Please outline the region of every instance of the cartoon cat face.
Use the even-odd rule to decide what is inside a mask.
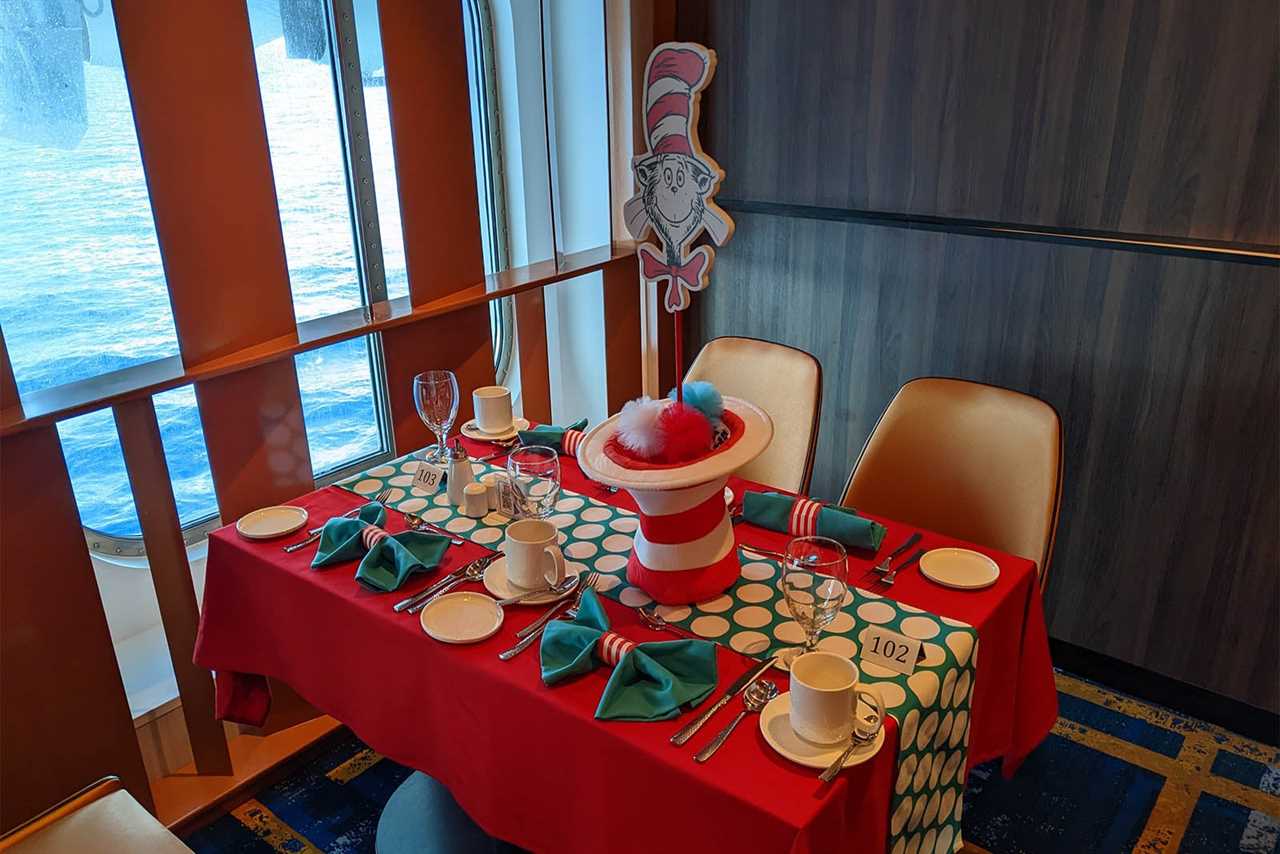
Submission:
[[[680,226],[693,214],[702,208],[701,201],[711,186],[713,175],[702,163],[695,159],[682,154],[664,154],[655,156],[635,167],[641,184],[651,195],[658,214],[671,226]]]

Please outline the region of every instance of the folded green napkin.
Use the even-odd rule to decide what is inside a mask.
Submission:
[[[564,427],[552,425],[541,425],[517,432],[522,445],[538,445],[552,447],[560,453],[568,455],[576,455],[576,450],[588,422],[585,418]]]
[[[316,555],[311,565],[314,569],[362,557],[354,577],[360,583],[377,591],[393,591],[400,587],[412,572],[432,570],[438,565],[449,544],[449,538],[437,534],[408,531],[393,535],[382,529],[386,516],[385,508],[377,502],[371,502],[361,507],[356,518],[332,518],[324,526]]]
[[[609,621],[595,592],[589,589],[584,593],[574,622],[552,621],[544,631],[540,646],[542,678],[545,684],[550,685],[603,665],[615,667],[596,708],[595,717],[602,720],[650,721],[671,719],[677,716],[685,704],[699,704],[715,689],[717,682],[716,646],[708,641],[688,639],[637,644],[609,630]]]
[[[748,491],[744,497],[743,516],[746,521],[756,525],[796,536],[818,535],[828,537],[850,547],[878,550],[887,529],[877,522],[858,515],[854,509],[825,504],[808,499],[770,492],[764,493]]]

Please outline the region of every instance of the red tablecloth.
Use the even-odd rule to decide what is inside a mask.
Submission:
[[[369,592],[353,581],[354,564],[313,572],[309,548],[288,556],[277,542],[245,541],[229,526],[211,534],[196,663],[217,672],[219,716],[251,723],[266,713],[265,675],[282,680],[321,710],[343,722],[376,751],[439,779],[487,832],[532,850],[589,854],[654,850],[797,852],[885,851],[898,733],[890,720],[885,746],[872,761],[844,773],[830,786],[819,785],[815,772],[792,765],[772,752],[754,726],[743,725],[709,763],[691,761],[693,751],[730,718],[724,710],[686,747],[674,748],[667,739],[687,718],[665,723],[601,723],[591,717],[609,672],[602,669],[549,690],[540,680],[536,647],[507,663],[496,657],[541,609],[510,608],[503,630],[485,642],[463,647],[440,644],[423,634],[416,616],[393,613],[390,605],[434,579],[422,576],[392,595]],[[979,592],[954,592],[925,581],[916,570],[901,574],[888,596],[970,624],[978,628],[980,660],[971,716],[969,765],[1002,755],[1010,772],[1048,732],[1057,716],[1057,704],[1039,593],[1032,562],[925,532],[921,548],[963,544],[989,555],[1002,567],[998,584]],[[329,486],[297,500],[317,522],[361,504],[361,497]],[[634,510],[629,495],[607,493],[565,459],[565,487]],[[614,627],[635,640],[670,638],[643,628],[632,610],[603,599]],[[721,646],[718,659],[723,686],[753,662]],[[755,545],[785,546],[787,536],[742,524],[741,532]],[[442,568],[446,571],[487,551],[470,543],[450,549]],[[887,547],[895,546],[913,529],[884,519]],[[857,584],[870,561],[853,558],[850,579]],[[391,511],[387,529],[403,530],[403,516]]]

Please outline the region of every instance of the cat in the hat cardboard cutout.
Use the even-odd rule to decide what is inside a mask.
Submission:
[[[690,292],[705,288],[715,252],[705,244],[690,252],[690,244],[704,231],[721,247],[733,233],[734,223],[712,200],[724,175],[717,162],[700,149],[697,128],[700,94],[715,73],[716,53],[700,44],[670,42],[655,47],[646,65],[644,99],[647,152],[634,158],[632,167],[640,190],[623,206],[626,223],[631,235],[641,241],[651,231],[662,247],[642,242],[637,248],[641,272],[646,282],[668,281],[663,304],[672,314],[688,307]]]

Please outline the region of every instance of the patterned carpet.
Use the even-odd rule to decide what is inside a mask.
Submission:
[[[1060,672],[1057,676],[1061,715],[1051,736],[1035,751],[1012,781],[1003,780],[994,762],[970,772],[964,817],[966,852],[977,854],[1080,854],[1084,852],[1155,852],[1280,854],[1280,751]],[[371,853],[380,807],[410,772],[373,752],[349,735],[329,743],[288,777],[185,839],[196,852],[250,854]]]

